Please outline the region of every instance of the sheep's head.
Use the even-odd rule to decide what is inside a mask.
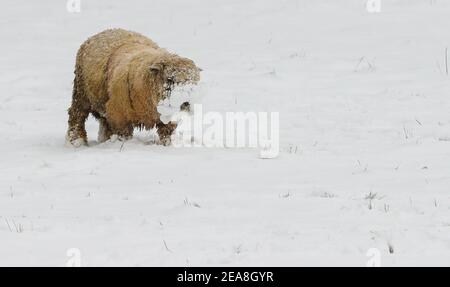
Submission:
[[[162,85],[162,99],[169,98],[174,87],[181,85],[193,84],[197,84],[200,79],[200,73],[201,69],[197,67],[193,61],[189,59],[180,57],[173,54],[169,54],[162,57],[150,67],[151,73],[158,76],[158,78]]]

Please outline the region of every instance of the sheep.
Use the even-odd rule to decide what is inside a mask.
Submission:
[[[170,136],[178,125],[174,122],[163,123],[157,110],[157,105],[163,100],[169,97],[175,85],[196,84],[200,81],[200,70],[192,60],[178,56],[163,49],[150,39],[138,33],[120,29],[108,29],[91,37],[82,44],[77,53],[71,106],[68,110],[69,117],[66,138],[67,143],[73,146],[87,145],[87,134],[85,128],[85,121],[91,113],[99,122],[98,142],[103,142],[107,140],[114,134],[125,140],[132,137],[134,128],[147,129],[156,128],[161,143],[165,145],[170,144]]]

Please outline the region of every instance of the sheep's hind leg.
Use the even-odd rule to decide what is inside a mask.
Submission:
[[[89,111],[81,110],[75,106],[72,105],[69,109],[69,126],[66,137],[66,143],[71,145],[75,147],[78,147],[83,145],[87,145],[87,134],[85,128],[85,122],[89,114]]]
[[[68,126],[68,130],[66,136],[66,144],[71,146],[78,147],[82,145],[87,145],[87,134],[85,128],[85,122],[89,115],[90,111],[90,106],[89,102],[85,96],[83,90],[82,78],[79,75],[79,70],[78,66],[75,73],[76,75],[74,81],[73,91],[72,96],[72,102],[71,106],[68,110],[69,115]]]
[[[69,116],[68,125],[69,125],[66,137],[66,143],[71,146],[78,147],[83,145],[87,145],[87,134],[85,128],[85,122],[89,114],[89,110],[85,109],[80,105],[75,102],[69,109]]]
[[[98,142],[101,143],[102,143],[110,139],[113,133],[110,126],[105,118],[99,118],[99,123]]]
[[[121,129],[113,131],[114,132],[112,133],[117,135],[119,140],[123,141],[131,139],[133,135],[133,131],[134,129],[132,125],[130,125]]]

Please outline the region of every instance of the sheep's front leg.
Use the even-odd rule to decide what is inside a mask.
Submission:
[[[165,146],[166,146],[170,145],[171,141],[171,136],[176,128],[177,126],[177,124],[173,122],[168,122],[170,123],[165,124],[161,121],[159,121],[156,125],[158,135],[161,143]]]

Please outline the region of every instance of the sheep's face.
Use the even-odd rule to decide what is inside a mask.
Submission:
[[[162,100],[170,97],[172,91],[177,85],[197,84],[200,79],[200,73],[201,69],[196,66],[192,60],[174,55],[169,56],[171,57],[166,57],[156,64],[152,65],[151,69],[153,73],[158,73],[158,78],[161,84],[162,94]]]

